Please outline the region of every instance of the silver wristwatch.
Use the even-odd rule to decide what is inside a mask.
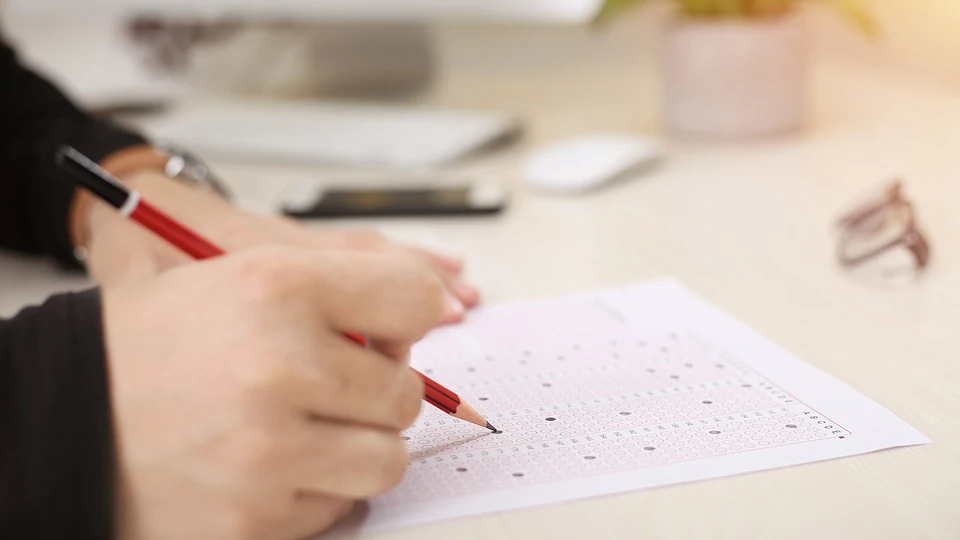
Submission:
[[[216,176],[207,165],[190,153],[176,146],[164,143],[154,145],[157,150],[166,154],[169,158],[163,168],[165,175],[171,178],[176,179],[197,188],[211,190],[226,199],[230,199],[230,194],[222,182]]]
[[[165,176],[195,188],[210,191],[228,200],[230,199],[230,194],[223,184],[214,174],[207,165],[191,154],[173,145],[165,144],[153,144],[152,146],[157,152],[159,161],[157,165],[161,167]],[[85,264],[87,257],[87,249],[83,246],[75,246],[74,251],[74,258],[81,267]]]

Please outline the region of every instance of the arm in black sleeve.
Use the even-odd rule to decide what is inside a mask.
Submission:
[[[12,48],[0,41],[0,247],[27,253],[49,255],[69,266],[75,265],[69,233],[68,215],[75,188],[69,178],[55,165],[54,156],[58,147],[64,144],[71,145],[95,161],[100,161],[111,153],[126,147],[144,143],[144,138],[87,115],[46,79],[23,66]]]
[[[46,540],[71,538],[110,539],[114,535],[115,454],[99,290],[54,296],[41,306],[26,309],[11,320],[0,320],[0,538]]]
[[[77,538],[108,539],[113,537],[115,483],[115,454],[99,291],[93,290],[83,293],[58,295],[40,306],[28,308],[10,320],[0,320],[0,538],[47,539]],[[97,161],[122,148],[143,143],[142,138],[86,115],[50,83],[21,65],[12,49],[0,41],[0,248],[51,256],[70,266],[74,261],[67,219],[74,192],[72,182],[55,166],[54,157],[57,147],[68,143]]]

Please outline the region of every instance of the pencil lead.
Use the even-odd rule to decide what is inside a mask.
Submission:
[[[499,432],[500,431],[496,428],[488,421],[486,424],[486,428],[495,433]]]

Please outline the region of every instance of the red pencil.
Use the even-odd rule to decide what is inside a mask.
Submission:
[[[224,251],[144,200],[138,192],[125,186],[104,169],[75,149],[68,146],[60,149],[57,155],[57,163],[73,175],[79,184],[110,205],[118,209],[121,215],[138,223],[195,259],[206,259],[224,255]],[[493,431],[498,431],[487,420],[455,393],[414,369],[424,383],[424,399],[445,413]],[[348,332],[346,337],[362,345],[366,344],[364,337]]]

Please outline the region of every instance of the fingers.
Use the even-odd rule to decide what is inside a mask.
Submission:
[[[298,401],[304,411],[316,416],[346,423],[362,424],[388,430],[400,431],[407,428],[416,418],[420,412],[423,396],[422,380],[404,363],[399,362],[372,351],[347,343],[336,343],[323,348],[331,356],[330,360],[313,358],[302,358],[297,372],[290,379],[290,384],[297,388]]]
[[[433,270],[442,281],[448,293],[442,323],[450,323],[462,320],[465,310],[474,307],[480,302],[478,290],[461,279],[464,265],[461,259],[449,256],[414,246],[407,246],[392,244],[380,234],[371,229],[358,229],[335,231],[326,231],[321,234],[301,228],[298,235],[290,236],[295,239],[293,243],[325,249],[333,248],[369,251],[402,252],[412,255]]]
[[[348,515],[355,505],[355,501],[314,493],[301,493],[296,496],[290,516],[275,532],[277,538],[288,540],[297,540],[311,538],[328,529]]]
[[[463,271],[464,265],[462,260],[458,258],[442,254],[415,246],[406,246],[406,249],[413,251],[425,258],[431,259],[434,263],[438,265],[447,272],[458,276]]]
[[[410,360],[411,347],[405,344],[396,344],[388,342],[383,342],[372,340],[368,342],[369,348],[405,366],[409,366]]]
[[[431,268],[443,282],[447,293],[445,303],[444,323],[453,323],[462,320],[467,309],[475,307],[479,302],[479,292],[462,279],[463,263],[458,259],[445,256],[417,247],[408,246],[399,248],[411,253]]]
[[[239,272],[247,279],[236,293],[246,295],[265,310],[278,310],[297,319],[315,332],[324,327],[332,334],[356,333],[374,341],[408,346],[419,340],[431,329],[437,326],[443,313],[443,285],[434,274],[408,256],[387,253],[342,251],[322,253],[300,248],[276,246],[256,248],[231,255],[231,264],[240,264]]]
[[[284,270],[284,278],[295,287],[293,294],[320,310],[332,329],[339,332],[357,332],[375,341],[407,346],[414,343],[439,324],[443,314],[443,285],[435,275],[411,258],[396,254],[347,252],[327,255],[304,252],[300,254],[301,264],[297,268]]]
[[[281,472],[286,482],[290,482],[299,490],[318,493],[339,498],[360,500],[377,496],[395,487],[402,479],[407,467],[408,456],[402,440],[397,432],[372,429],[360,426],[316,421],[298,431],[285,470]]]
[[[459,278],[458,278],[449,285],[452,291],[463,304],[467,308],[471,308],[477,306],[480,301],[480,295],[478,289]]]
[[[479,301],[479,293],[477,289],[463,280],[462,275],[464,267],[462,260],[417,247],[408,246],[403,248],[411,252],[431,266],[443,280],[449,292],[467,308],[475,307]]]
[[[310,246],[323,250],[332,249],[343,249],[364,251],[369,250],[377,250],[389,245],[389,241],[373,229],[346,229],[317,231],[298,226],[299,228],[294,243]]]

